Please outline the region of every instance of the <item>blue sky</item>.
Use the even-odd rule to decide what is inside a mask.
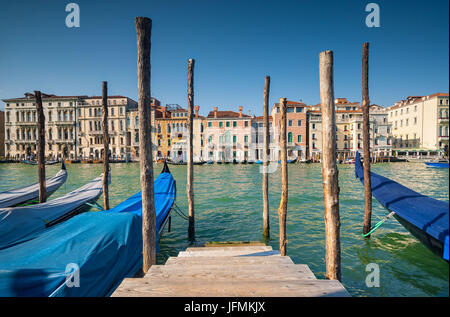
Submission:
[[[0,12],[0,99],[22,96],[24,92],[36,90],[59,95],[101,95],[101,81],[107,80],[110,94],[121,94],[137,100],[135,16],[147,16],[153,20],[151,61],[152,65],[152,95],[161,100],[162,104],[177,103],[185,107],[187,99],[187,59],[195,58],[195,104],[200,105],[200,113],[205,114],[215,106],[221,109],[236,110],[239,105],[244,106],[244,112],[262,113],[264,75],[271,75],[270,103],[276,102],[281,97],[316,105],[320,101],[318,64],[320,51],[334,50],[335,70],[335,97],[346,97],[352,101],[361,101],[361,54],[363,42],[370,41],[370,98],[372,103],[388,106],[410,95],[422,95],[448,91],[449,65],[449,1],[405,1],[401,0],[379,1],[345,0],[341,1],[187,0],[106,1],[74,0],[80,6],[80,28],[67,28],[65,7],[70,1],[17,1],[2,2]],[[365,5],[375,1],[380,7],[381,28],[367,28]]]

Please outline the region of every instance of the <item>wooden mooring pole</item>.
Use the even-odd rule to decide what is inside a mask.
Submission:
[[[341,280],[341,260],[340,237],[339,195],[338,172],[336,161],[336,123],[334,97],[333,66],[333,51],[325,51],[320,53],[319,57],[320,73],[320,90],[322,121],[322,145],[323,150],[322,157],[322,171],[323,183],[324,203],[325,211],[324,215],[325,223],[326,249],[326,278]]]
[[[278,210],[279,218],[279,231],[280,253],[282,256],[286,256],[287,250],[286,227],[287,210],[288,196],[288,181],[287,158],[286,129],[286,98],[281,98],[279,103],[280,109],[281,118],[280,123],[280,151],[281,173],[281,198],[280,205]]]
[[[188,208],[189,214],[188,235],[190,240],[193,240],[195,236],[195,228],[194,205],[194,201],[193,182],[194,178],[193,163],[193,123],[194,101],[194,71],[195,59],[189,59],[188,62],[188,116],[187,120],[188,138],[187,166],[187,188]]]
[[[154,191],[153,168],[151,131],[151,110],[150,106],[151,98],[150,84],[151,78],[150,71],[151,67],[150,60],[152,19],[144,17],[136,17],[135,22],[137,37],[137,68],[138,90],[139,135],[139,149],[140,153],[139,157],[140,165],[140,179],[142,195],[142,224],[143,246],[143,272],[147,273],[151,265],[156,264],[156,217],[154,199]]]
[[[38,124],[37,123],[38,132],[37,154],[38,171],[39,195],[39,203],[43,203],[47,200],[45,173],[45,120],[43,108],[41,92],[39,91],[34,92],[35,96]]]
[[[363,234],[367,234],[371,229],[372,203],[372,196],[370,172],[370,131],[369,110],[370,106],[368,82],[368,70],[369,48],[369,43],[367,42],[363,44],[362,69],[362,101],[363,123],[363,145],[364,159],[363,157],[364,165],[364,196],[365,208],[363,230]],[[371,237],[368,234],[366,238]]]
[[[269,206],[268,181],[268,169],[270,156],[269,147],[270,140],[269,117],[269,112],[268,108],[270,87],[270,76],[266,76],[265,79],[264,93],[263,108],[264,117],[263,124],[264,133],[263,168],[263,180],[262,184],[263,198],[263,236],[266,238],[270,236]]]
[[[104,148],[103,163],[103,177],[102,181],[104,204],[104,209],[107,210],[109,209],[109,193],[108,189],[109,171],[109,147],[108,120],[107,87],[107,82],[103,80],[102,85],[102,119],[103,141]]]

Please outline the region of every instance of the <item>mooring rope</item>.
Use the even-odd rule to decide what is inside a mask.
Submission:
[[[97,203],[98,202],[93,202],[93,204],[88,203],[84,203],[87,205],[94,208],[98,208],[99,211],[104,211],[104,208]]]
[[[175,209],[174,207],[174,209],[179,216],[185,220],[189,220],[189,217],[183,213],[183,212],[176,204],[175,202],[174,204]]]
[[[385,217],[380,221],[366,234],[362,234],[363,237],[365,237],[371,234],[379,228],[384,222],[395,214],[395,212],[393,211]]]

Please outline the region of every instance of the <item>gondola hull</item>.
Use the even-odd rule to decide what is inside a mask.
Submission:
[[[448,254],[449,250],[448,240],[449,238],[449,203],[425,196],[410,189],[392,180],[372,172],[371,177],[372,195],[389,211],[394,212],[394,217],[414,236],[434,253],[448,262],[449,258]],[[355,175],[364,185],[364,172],[358,151],[355,158]]]
[[[39,196],[39,183],[35,183],[30,185],[15,189],[6,191],[0,193],[0,208],[16,207],[17,206],[28,205],[37,203],[37,200]],[[64,164],[62,164],[61,170],[54,176],[46,179],[47,198],[50,196],[64,184],[67,178],[67,172],[66,168]]]

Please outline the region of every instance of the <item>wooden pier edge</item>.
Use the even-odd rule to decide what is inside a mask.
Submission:
[[[180,252],[177,257],[170,257],[164,265],[153,265],[144,277],[124,279],[117,289],[113,292],[112,297],[324,297],[350,297],[349,293],[339,281],[335,280],[318,279],[306,264],[295,264],[288,256],[284,256],[263,243],[255,241],[224,241],[206,243],[207,247],[190,247]]]

